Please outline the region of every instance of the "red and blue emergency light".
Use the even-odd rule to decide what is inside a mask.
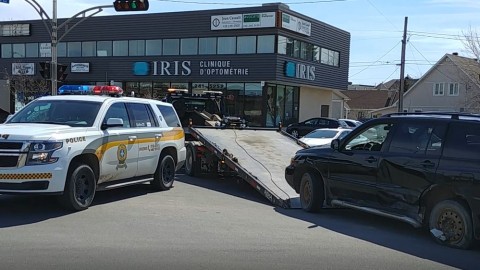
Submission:
[[[109,95],[120,96],[123,94],[123,90],[121,87],[117,86],[105,86],[83,85],[64,85],[59,88],[58,93],[60,95]]]

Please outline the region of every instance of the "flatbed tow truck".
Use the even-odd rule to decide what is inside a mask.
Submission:
[[[291,157],[299,150],[304,147],[293,137],[280,128],[263,128],[247,127],[246,122],[240,118],[224,116],[223,111],[223,97],[221,92],[207,91],[199,95],[188,94],[186,90],[172,90],[165,100],[174,104],[186,132],[186,146],[187,150],[185,167],[186,175],[197,176],[204,174],[234,175],[243,179],[273,204],[285,208],[301,208],[298,194],[288,185],[284,177],[284,169],[290,162]],[[205,111],[208,106],[211,111]]]

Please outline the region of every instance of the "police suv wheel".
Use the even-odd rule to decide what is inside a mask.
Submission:
[[[66,208],[70,210],[79,211],[87,209],[93,201],[96,191],[96,178],[94,173],[92,169],[88,165],[84,164],[72,164],[68,174],[63,194],[60,198],[61,204]]]
[[[171,188],[173,184],[175,176],[175,171],[176,167],[174,159],[171,155],[165,155],[160,157],[160,161],[157,167],[157,169],[154,175],[154,180],[151,181],[152,186],[157,190],[163,191]]]
[[[473,238],[473,225],[471,215],[461,203],[451,200],[446,200],[440,202],[434,206],[430,214],[429,223],[429,229],[432,236],[438,243],[455,248],[464,249],[469,249],[472,245],[474,241]]]
[[[302,209],[308,212],[318,212],[321,208],[323,204],[324,199],[323,184],[321,180],[314,173],[306,171],[302,175],[300,181],[300,200]]]

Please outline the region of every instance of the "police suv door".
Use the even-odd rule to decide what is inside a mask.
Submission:
[[[137,130],[131,126],[131,121],[127,112],[126,104],[123,102],[116,102],[111,105],[107,111],[102,123],[106,125],[108,118],[121,118],[123,121],[123,127],[112,127],[104,130],[103,138],[100,138],[101,142],[97,155],[100,157],[100,172],[99,183],[123,179],[131,178],[135,176],[137,171],[138,155],[139,149],[138,145]]]

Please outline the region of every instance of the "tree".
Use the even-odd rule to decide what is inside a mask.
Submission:
[[[463,45],[466,52],[470,57],[471,55],[473,59],[463,60],[462,66],[465,73],[463,75],[463,83],[465,87],[466,91],[464,110],[467,112],[476,113],[480,113],[480,43],[480,37],[478,31],[470,26],[467,30],[463,31],[462,32],[463,39],[462,40]]]
[[[43,96],[50,94],[50,89],[47,81],[42,79],[38,79],[37,77],[30,75],[23,74],[19,75],[13,75],[8,72],[7,68],[4,68],[2,76],[4,80],[6,80],[12,96],[15,97],[15,103],[23,106],[34,99],[38,97]]]

